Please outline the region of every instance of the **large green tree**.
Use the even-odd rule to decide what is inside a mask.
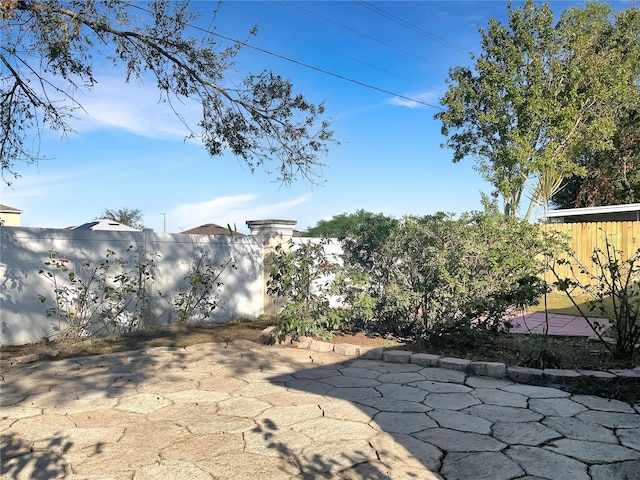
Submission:
[[[476,157],[477,169],[503,199],[503,210],[506,215],[519,216],[523,196],[529,195],[529,206],[523,216],[528,219],[536,204],[545,206],[567,177],[586,175],[588,167],[578,160],[587,152],[610,152],[613,148],[620,119],[638,99],[640,15],[635,7],[615,14],[607,4],[591,2],[584,7],[564,11],[557,23],[549,5],[527,0],[521,8],[508,7],[508,25],[492,19],[487,30],[480,29],[482,54],[476,58],[474,67],[455,67],[448,76],[449,89],[441,100],[444,110],[434,116],[442,122],[442,132],[447,138],[446,145],[453,150],[453,161],[458,162],[469,156]]]
[[[628,117],[621,120],[613,142],[613,149],[602,152],[586,152],[579,159],[580,164],[586,168],[586,175],[582,177],[575,175],[566,179],[557,193],[553,195],[552,202],[556,207],[565,208],[590,207],[640,202],[640,109],[636,109]]]
[[[136,208],[135,209],[123,207],[116,210],[105,209],[99,218],[113,220],[133,228],[141,230],[145,228],[142,211]]]
[[[200,15],[186,1],[160,0],[143,3],[114,0],[0,0],[0,143],[0,155],[3,179],[16,174],[16,163],[37,161],[40,154],[32,139],[44,129],[70,133],[69,118],[82,107],[77,91],[90,90],[95,83],[94,64],[100,59],[112,62],[123,74],[123,80],[151,78],[159,92],[161,100],[169,102],[179,118],[185,120],[179,109],[187,99],[196,99],[201,105],[201,118],[197,125],[187,125],[192,137],[199,137],[212,157],[229,151],[243,159],[251,169],[262,166],[286,183],[300,176],[313,180],[318,176],[319,157],[326,152],[332,137],[322,104],[312,104],[302,95],[294,93],[291,82],[270,71],[249,74],[244,80],[230,79],[238,73],[231,67],[243,42],[226,43],[212,29],[192,28]],[[206,26],[215,20],[215,3],[204,3],[199,6],[207,11]]]
[[[314,236],[338,238],[342,243],[348,261],[354,264],[358,264],[371,269],[379,248],[386,240],[398,223],[398,220],[380,213],[377,214],[361,209],[351,214],[344,213],[336,215],[329,220],[320,220],[316,226],[308,229],[307,235]]]
[[[306,234],[309,236],[344,239],[350,234],[360,230],[366,225],[376,228],[382,228],[386,225],[395,223],[393,219],[381,213],[375,214],[364,209],[360,209],[353,213],[342,213],[334,216],[328,220],[319,220],[314,227],[308,227]]]

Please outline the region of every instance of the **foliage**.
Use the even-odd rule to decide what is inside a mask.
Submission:
[[[66,337],[77,338],[88,334],[88,328],[95,320],[100,303],[99,288],[94,285],[101,283],[101,278],[108,269],[108,264],[102,262],[92,268],[87,264],[83,263],[81,267],[82,271],[81,276],[82,280],[76,277],[76,273],[67,266],[69,260],[65,258],[59,258],[58,253],[52,250],[43,264],[47,269],[40,269],[38,273],[50,281],[53,292],[53,300],[44,295],[38,295],[40,302],[48,306],[46,314],[48,318],[54,318],[57,322],[56,331]],[[67,324],[63,333],[63,323]]]
[[[573,252],[569,252],[569,258],[557,260],[559,265],[568,265],[572,276],[568,278],[560,278],[555,266],[551,267],[556,279],[555,285],[559,290],[565,292],[573,304],[590,326],[598,338],[612,353],[621,358],[633,359],[639,352],[640,344],[640,248],[634,254],[623,260],[623,252],[614,248],[605,235],[605,249],[594,248],[592,259],[593,270],[582,265]],[[604,325],[590,320],[594,312],[612,323],[615,342],[612,348],[603,336]],[[590,299],[585,308],[578,303],[578,298],[586,294]],[[590,280],[588,284],[579,281],[577,273],[587,274]]]
[[[131,209],[126,207],[115,210],[105,209],[100,218],[116,221],[124,225],[141,230],[145,228],[143,221],[143,216],[140,209]]]
[[[370,263],[354,261],[358,256],[349,251],[350,245],[345,245],[345,258],[351,274],[361,278],[358,282],[343,282],[347,287],[345,297],[373,307],[361,311],[372,316],[366,320],[375,324],[378,330],[410,335],[425,336],[431,341],[472,341],[476,332],[484,331],[497,332],[509,327],[504,321],[508,310],[534,303],[547,287],[535,276],[543,270],[542,262],[535,258],[547,248],[537,226],[490,211],[489,212],[465,214],[456,219],[450,215],[440,214],[432,216],[403,218],[372,253]]]
[[[626,118],[619,120],[617,131],[613,139],[613,148],[606,152],[585,152],[579,159],[580,164],[585,167],[587,172],[584,177],[573,176],[565,180],[558,192],[552,198],[553,204],[560,208],[570,208],[587,207],[633,203],[640,202],[640,104]]]
[[[530,333],[530,341],[523,346],[523,365],[527,367],[539,369],[552,368],[559,368],[561,364],[561,358],[556,346],[550,343],[546,332],[542,335]]]
[[[366,268],[371,268],[374,264],[376,259],[376,255],[381,245],[387,240],[398,223],[398,220],[381,214],[374,214],[367,212],[357,214],[358,219],[345,231],[343,236],[337,237],[341,240],[347,256],[346,260],[347,262],[360,265]]]
[[[76,270],[70,260],[59,256],[58,252],[51,250],[44,263],[45,268],[38,272],[50,281],[53,291],[53,298],[43,295],[38,295],[39,300],[48,306],[47,317],[57,319],[57,334],[62,338],[78,338],[86,336],[104,334],[120,331],[130,331],[143,326],[148,318],[148,297],[154,281],[152,272],[155,254],[143,259],[134,256],[133,266],[112,250],[107,250],[105,258],[97,263],[83,261]],[[126,252],[133,250],[131,245]]]
[[[640,121],[640,45],[638,41],[640,34],[640,10],[633,8],[620,12],[615,18],[615,22],[611,24],[607,15],[609,11],[605,5],[591,5],[590,9],[598,11],[600,15],[588,15],[587,11],[575,10],[573,17],[562,26],[571,34],[583,40],[579,43],[585,46],[581,53],[581,68],[590,85],[598,91],[603,90],[610,95],[611,117],[615,128],[606,149],[599,149],[588,143],[581,145],[577,153],[577,162],[586,172],[585,176],[574,176],[567,180],[562,189],[553,199],[555,204],[566,208],[605,205],[636,202],[640,197]],[[595,70],[604,73],[593,78],[588,77]],[[612,78],[615,83],[616,89],[611,89]]]
[[[325,335],[338,328],[341,322],[340,316],[331,308],[330,296],[333,292],[332,288],[333,278],[338,268],[337,261],[324,248],[329,243],[325,240],[319,241],[311,241],[298,243],[290,242],[276,246],[270,265],[267,292],[277,303],[284,302],[284,307],[279,315],[278,324],[274,333],[279,337],[287,334],[302,335]]]
[[[186,288],[182,287],[173,297],[172,306],[178,310],[177,323],[181,324],[206,321],[219,304],[219,291],[223,285],[222,276],[227,268],[236,268],[232,258],[219,266],[210,264],[203,253],[198,259],[187,274],[183,278]]]
[[[232,81],[234,59],[246,42],[231,40],[229,45],[215,32],[193,26],[201,15],[190,7],[188,1],[155,0],[145,4],[117,0],[71,1],[56,0],[40,1],[3,0],[0,4],[0,27],[3,37],[0,47],[1,78],[0,105],[0,154],[2,176],[15,175],[15,162],[37,160],[39,152],[31,150],[33,137],[45,129],[61,132],[65,135],[72,131],[68,121],[81,106],[79,92],[89,90],[98,81],[93,66],[104,58],[123,71],[123,80],[151,81],[159,91],[159,100],[168,103],[190,133],[188,137],[200,139],[212,157],[228,151],[240,157],[252,170],[261,167],[275,171],[280,181],[289,182],[300,175],[313,181],[317,175],[318,157],[326,153],[333,134],[324,115],[324,106],[311,103],[302,95],[294,93],[291,82],[268,70]],[[191,100],[200,102],[202,115],[197,125],[188,125],[179,108]],[[189,34],[191,27],[197,28],[198,36]],[[215,10],[207,21],[215,20]]]
[[[473,68],[457,67],[451,70],[448,78],[449,88],[440,102],[446,109],[434,116],[442,122],[442,132],[447,138],[446,146],[453,150],[453,161],[458,162],[468,156],[476,157],[478,170],[503,198],[503,212],[517,217],[523,193],[528,183],[533,183],[530,206],[523,218],[528,218],[535,205],[543,202],[537,185],[546,181],[545,191],[555,193],[563,178],[585,175],[587,166],[579,160],[586,155],[605,155],[612,150],[621,120],[636,108],[639,96],[640,48],[637,39],[640,34],[640,12],[634,8],[614,14],[606,3],[588,2],[583,9],[575,7],[564,12],[556,25],[549,5],[527,0],[520,9],[509,4],[509,25],[504,25],[494,19],[490,20],[488,30],[480,30],[482,51]]]
[[[306,236],[314,237],[335,238],[342,240],[351,234],[356,233],[365,226],[369,225],[373,222],[378,227],[393,221],[392,219],[383,215],[382,213],[374,214],[363,209],[360,209],[355,212],[350,214],[346,213],[335,215],[329,220],[319,220],[316,225],[307,229]]]
[[[130,245],[126,251],[130,260],[117,255],[113,250],[107,250],[105,258],[97,262],[85,260],[77,268],[70,259],[59,257],[58,252],[50,251],[39,274],[50,281],[52,295],[38,295],[39,300],[47,306],[46,316],[57,320],[56,331],[59,338],[77,338],[102,335],[148,328],[156,319],[151,319],[151,302],[165,298],[170,305],[169,322],[175,308],[177,312],[177,323],[183,324],[206,321],[219,305],[219,294],[223,285],[222,276],[226,269],[235,267],[232,258],[218,266],[209,263],[205,255],[201,255],[183,278],[184,285],[175,293],[168,297],[155,289],[155,260],[160,256],[156,253],[140,254]]]

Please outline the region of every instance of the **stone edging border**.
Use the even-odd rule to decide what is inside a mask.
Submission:
[[[365,347],[348,344],[336,344],[316,340],[309,337],[300,337],[295,340],[288,336],[284,340],[276,342],[279,346],[290,345],[297,348],[304,348],[318,352],[334,353],[349,357],[385,361],[391,363],[410,363],[425,367],[436,367],[459,371],[468,375],[485,376],[496,378],[507,378],[517,383],[558,388],[575,393],[587,393],[605,396],[609,396],[619,391],[640,392],[640,366],[633,369],[620,369],[605,371],[554,369],[539,369],[517,366],[508,368],[505,363],[497,362],[477,361],[394,349],[388,350],[383,347]]]

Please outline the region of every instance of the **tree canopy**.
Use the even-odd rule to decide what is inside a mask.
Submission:
[[[98,59],[107,60],[123,72],[123,80],[152,78],[163,102],[168,102],[175,113],[185,124],[192,137],[200,139],[210,155],[217,156],[228,150],[244,160],[253,172],[259,166],[277,175],[278,180],[288,183],[301,176],[315,182],[320,166],[319,157],[326,153],[333,136],[322,104],[313,104],[302,95],[294,93],[292,82],[268,70],[247,75],[241,82],[230,78],[235,58],[244,42],[225,43],[212,29],[192,28],[199,15],[186,1],[158,0],[146,4],[116,0],[0,0],[0,27],[3,38],[0,47],[0,153],[3,180],[16,175],[16,163],[37,161],[41,154],[34,138],[46,128],[66,134],[72,131],[68,120],[83,107],[76,92],[91,89],[97,80],[93,70]],[[196,99],[201,107],[201,118],[197,125],[187,125],[179,108],[189,99]]]
[[[145,228],[143,220],[143,215],[140,209],[133,209],[124,207],[116,210],[105,209],[99,218],[107,219],[115,221],[133,228],[141,230]]]
[[[616,13],[607,4],[588,1],[584,8],[575,7],[564,11],[556,23],[549,4],[536,4],[531,0],[527,0],[521,8],[508,7],[508,26],[491,19],[487,30],[480,29],[482,54],[476,58],[474,67],[455,67],[448,75],[449,88],[441,100],[444,110],[434,116],[442,122],[442,133],[447,137],[446,146],[453,150],[453,161],[458,162],[469,156],[477,158],[476,168],[502,198],[504,214],[519,216],[521,202],[529,189],[530,205],[523,217],[528,218],[536,204],[545,206],[567,178],[585,177],[594,164],[582,159],[616,155],[616,137],[622,138],[623,119],[636,115],[640,95],[640,10],[633,8]]]
[[[355,264],[359,264],[367,268],[372,266],[380,246],[389,236],[398,223],[398,220],[380,213],[376,214],[361,209],[351,214],[344,213],[336,215],[329,220],[320,220],[316,226],[308,229],[307,235],[338,238],[342,243],[349,261]]]
[[[565,179],[559,190],[551,199],[554,205],[561,208],[572,208],[611,205],[640,202],[640,109],[636,109],[619,122],[617,131],[613,139],[613,149],[603,152],[586,152],[579,159],[579,164],[585,167],[587,172],[585,176],[573,176]]]
[[[382,230],[380,235],[388,233],[388,226],[396,223],[393,219],[381,213],[377,214],[372,213],[363,209],[360,209],[353,213],[345,213],[334,215],[331,219],[318,221],[314,227],[308,227],[306,234],[308,236],[343,239],[357,232],[361,232],[363,228],[378,229]]]

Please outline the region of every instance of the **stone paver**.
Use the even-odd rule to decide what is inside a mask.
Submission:
[[[526,422],[522,423],[496,423],[493,428],[492,436],[507,444],[514,445],[520,445],[539,446],[551,440],[561,437],[559,433],[537,422]]]
[[[597,463],[606,459],[607,462],[617,462],[627,460],[632,460],[637,458],[637,452],[622,446],[606,443],[568,439],[554,440],[553,445],[548,445],[544,447],[545,449],[589,463]]]
[[[492,423],[482,418],[470,415],[453,410],[434,410],[428,413],[428,415],[437,422],[440,427],[467,432],[483,434],[487,435],[491,433],[491,429]]]
[[[633,461],[620,462],[602,465],[595,465],[590,467],[589,472],[591,476],[591,480],[610,480],[614,479],[619,480],[633,480],[638,478],[638,473],[640,470],[640,460],[631,460]]]
[[[396,351],[369,352],[370,358],[350,358],[353,349],[345,345],[340,356],[320,342],[311,350],[238,341],[227,344],[203,344],[185,348],[153,348],[143,351],[11,366],[2,370],[0,424],[0,479],[60,478],[141,479],[191,478],[196,479],[284,479],[339,478],[344,480],[395,479],[598,480],[640,478],[640,406],[588,395],[574,395],[556,388],[519,384],[500,376],[495,364],[476,365],[440,357]]]
[[[461,410],[471,406],[480,404],[482,402],[469,393],[432,393],[426,397],[423,403],[428,406],[437,409]]]
[[[509,423],[538,421],[544,417],[540,414],[524,408],[511,407],[487,404],[480,405],[476,405],[464,410],[465,413],[483,418],[492,422],[505,422]]]
[[[429,443],[426,443],[410,435],[397,434],[391,435],[387,433],[381,433],[371,439],[371,445],[379,452],[384,452],[388,459],[392,459],[408,463],[413,459],[417,460],[431,471],[438,471],[441,466],[441,460],[444,454],[440,449]],[[403,447],[399,449],[399,444]]]
[[[553,388],[519,384],[509,385],[501,388],[502,390],[521,394],[531,398],[559,398],[570,397],[569,393]]]
[[[500,451],[507,447],[505,444],[489,436],[468,432],[464,432],[443,428],[434,428],[415,433],[415,437],[425,442],[430,443],[448,452],[466,452],[489,451]]]
[[[530,409],[545,416],[552,416],[571,417],[587,410],[587,408],[581,404],[573,401],[567,398],[534,398],[529,401],[529,409]]]
[[[409,434],[436,427],[437,425],[435,421],[425,413],[389,412],[382,412],[374,417],[374,421],[383,431],[391,433],[398,433]]]
[[[640,451],[640,428],[633,429],[618,429],[616,433],[622,445]]]
[[[449,383],[429,381],[412,382],[410,386],[423,390],[429,393],[467,393],[472,391],[472,388],[468,387],[468,386],[456,383]]]
[[[460,371],[452,370],[441,368],[427,368],[421,370],[422,375],[428,380],[439,382],[464,383],[466,377],[465,373]]]
[[[633,407],[626,403],[616,400],[588,395],[575,395],[571,397],[573,401],[580,403],[593,410],[607,411],[612,412],[631,413],[631,414],[635,413]]]
[[[500,390],[485,388],[478,388],[471,394],[482,401],[483,403],[496,405],[523,408],[527,408],[527,397],[523,395],[515,393],[500,391]]]
[[[593,423],[610,428],[636,428],[640,427],[640,416],[636,414],[632,414],[612,412],[605,412],[590,410],[578,414],[576,417],[577,418],[588,423]]]
[[[479,480],[483,479],[490,480],[510,480],[524,475],[524,471],[518,464],[499,452],[459,453],[455,452],[447,455],[443,465],[442,472],[444,477],[450,480],[467,480],[472,478]]]
[[[522,446],[515,445],[506,451],[506,455],[521,466],[527,474],[543,478],[550,479],[590,480],[587,470],[587,465],[571,458],[536,447]]]
[[[541,421],[542,424],[556,431],[565,437],[577,440],[598,441],[612,443],[618,443],[618,439],[612,430],[593,423],[587,423],[575,418],[557,417],[547,417]]]

